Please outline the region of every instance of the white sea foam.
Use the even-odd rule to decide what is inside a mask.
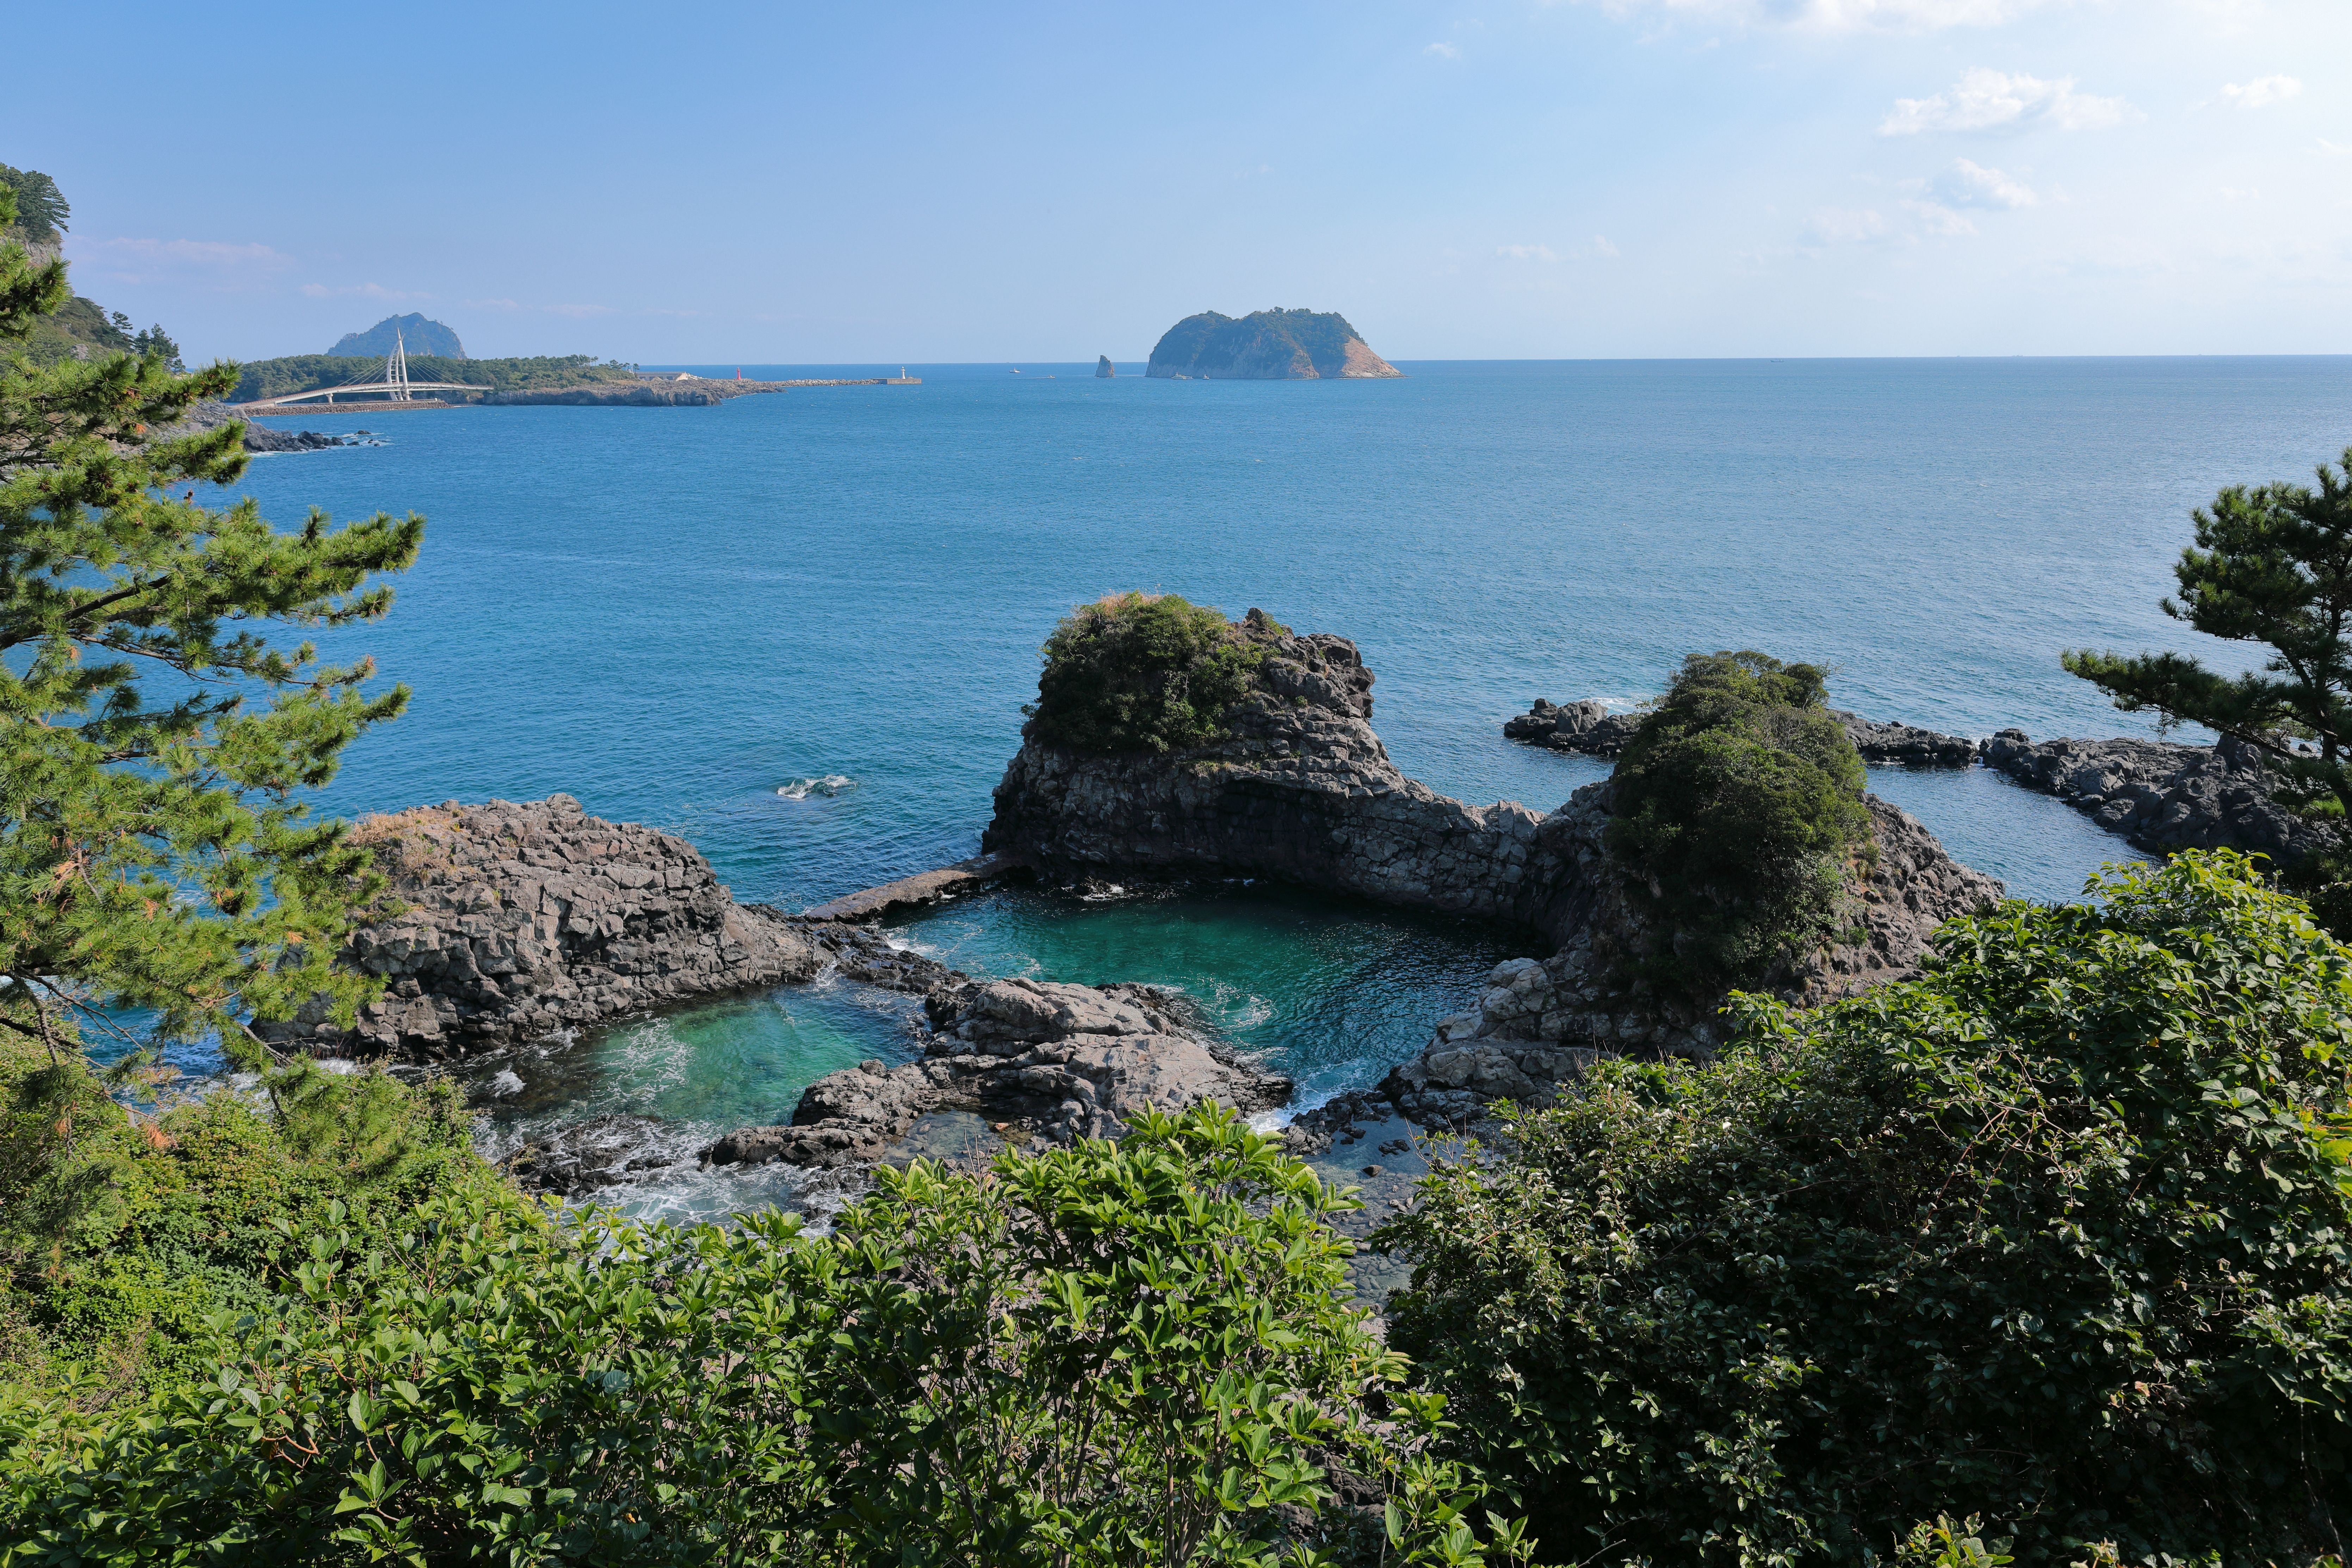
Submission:
[[[856,787],[856,781],[847,775],[827,774],[818,776],[793,778],[778,787],[775,792],[781,797],[794,800],[803,800],[814,795],[824,797],[833,797]]]
[[[505,1098],[521,1093],[525,1086],[523,1081],[512,1069],[504,1069],[496,1075],[488,1086],[488,1091],[492,1098]]]

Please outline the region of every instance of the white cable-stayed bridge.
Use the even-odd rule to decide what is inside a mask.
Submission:
[[[331,405],[338,395],[379,395],[394,405],[415,402],[415,394],[440,392],[486,393],[491,388],[478,384],[442,382],[412,382],[408,377],[403,336],[396,327],[394,349],[386,356],[380,379],[373,381],[352,380],[336,385],[256,400],[236,405],[246,413],[265,413],[271,409],[320,398]]]

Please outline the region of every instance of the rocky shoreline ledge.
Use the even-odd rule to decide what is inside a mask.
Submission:
[[[1120,1133],[1141,1110],[1211,1100],[1249,1114],[1285,1108],[1294,1087],[1219,1037],[1181,994],[1143,984],[978,979],[894,944],[869,922],[887,911],[1008,873],[1155,880],[1263,876],[1393,905],[1477,916],[1528,931],[1532,954],[1496,966],[1470,1010],[1436,1021],[1427,1047],[1380,1082],[1294,1118],[1291,1145],[1310,1155],[1380,1135],[1383,1156],[1403,1151],[1397,1127],[1463,1130],[1497,1100],[1545,1105],[1600,1054],[1706,1055],[1721,1042],[1711,1003],[1658,994],[1634,976],[1674,949],[1604,847],[1614,784],[1591,784],[1546,815],[1508,801],[1471,807],[1402,774],[1370,725],[1374,676],[1345,637],[1293,634],[1254,610],[1234,630],[1263,655],[1215,742],[1177,753],[1084,754],[1042,742],[1033,723],[999,786],[982,858],[798,914],[735,900],[699,853],[672,835],[589,816],[572,797],[422,807],[362,822],[355,831],[390,876],[393,905],[350,938],[345,962],[387,979],[387,993],[346,1031],[312,1014],[259,1031],[278,1048],[442,1062],[707,997],[838,976],[921,1000],[904,1061],[867,1060],[810,1084],[787,1123],[736,1129],[702,1151],[706,1162],[853,1172],[889,1157],[930,1119],[967,1117],[1016,1147]],[[2260,764],[2245,752],[2134,742],[2034,743],[2012,730],[1983,744],[1840,714],[1866,756],[1948,764],[1955,749],[2167,848],[2229,834],[2240,846],[2292,850],[2297,829],[2255,788]],[[2000,884],[1954,861],[1916,819],[1867,795],[1873,850],[1850,865],[1839,935],[1780,961],[1757,987],[1808,1006],[1913,974],[1937,927],[2000,898]],[[517,1157],[524,1180],[567,1194],[626,1178],[642,1119],[604,1116],[554,1130]],[[1538,705],[1513,734],[1561,749],[1599,751],[1628,725],[1592,704]]]
[[[1981,742],[1898,723],[1874,721],[1836,710],[1864,761],[1869,763],[1992,768],[2022,786],[2060,799],[2141,849],[2159,854],[2184,848],[2228,848],[2267,855],[2284,865],[2299,859],[2315,843],[2311,829],[2273,803],[2272,780],[2256,749],[2234,739],[2206,746],[2137,739],[2032,741],[2024,731],[2010,727]],[[1514,740],[1551,750],[1606,758],[1621,753],[1641,715],[1611,711],[1597,700],[1558,704],[1538,698],[1529,711],[1506,721],[1503,733]]]

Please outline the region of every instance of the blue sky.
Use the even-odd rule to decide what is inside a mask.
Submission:
[[[447,5],[47,6],[11,21],[20,69],[0,106],[0,161],[52,174],[75,207],[68,248],[81,291],[176,333],[194,358],[315,352],[395,310],[417,310],[455,325],[475,354],[584,352],[649,363],[1138,359],[1182,314],[1283,305],[1342,310],[1391,359],[2352,352],[2352,5],[2344,0],[1562,0],[1537,3],[934,6]]]

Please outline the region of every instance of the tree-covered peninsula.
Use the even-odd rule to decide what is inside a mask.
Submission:
[[[1150,353],[1147,376],[1178,379],[1297,379],[1396,377],[1402,374],[1375,353],[1345,318],[1336,312],[1273,309],[1235,319],[1210,310],[1183,319],[1165,334]]]

